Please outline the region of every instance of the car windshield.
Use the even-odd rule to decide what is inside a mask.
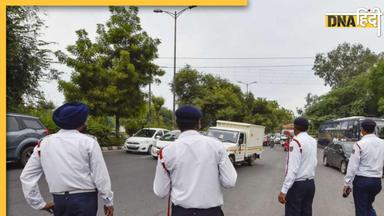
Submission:
[[[145,137],[149,138],[153,136],[155,134],[156,130],[150,129],[141,129],[141,130],[137,132],[134,136],[135,137]]]
[[[174,141],[179,137],[180,133],[178,130],[177,132],[171,131],[173,132],[169,132],[161,137],[159,140],[164,141]]]
[[[353,147],[354,143],[342,143],[342,145],[344,152],[348,155],[350,155],[353,149]]]
[[[239,132],[226,130],[218,129],[209,129],[207,135],[208,136],[214,137],[222,141],[222,142],[226,142],[237,143],[238,138],[239,134]]]

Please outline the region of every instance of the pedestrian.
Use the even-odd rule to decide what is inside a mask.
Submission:
[[[355,143],[349,160],[343,191],[343,196],[346,198],[353,188],[353,197],[355,205],[355,216],[376,216],[376,213],[372,205],[376,196],[382,190],[381,182],[381,178],[383,175],[384,147],[384,141],[374,134],[376,125],[374,121],[370,119],[364,119],[361,124],[361,134],[362,136],[361,140]]]
[[[167,146],[159,151],[159,158],[156,170],[156,175],[154,181],[154,193],[159,197],[163,198],[169,195],[168,206],[168,216],[170,212],[172,208],[172,216],[224,216],[221,207],[223,204],[223,195],[221,190],[221,186],[227,188],[235,186],[237,174],[222,143],[218,140],[214,138],[202,135],[198,131],[201,126],[202,112],[194,106],[186,105],[179,108],[175,113],[177,126],[181,131],[179,138],[172,144]]]
[[[315,184],[314,180],[315,174],[315,170],[317,163],[317,144],[315,139],[310,136],[307,132],[309,125],[308,120],[302,117],[299,117],[294,120],[294,135],[295,135],[289,145],[285,179],[281,191],[278,196],[278,201],[283,204],[285,204],[285,216],[312,216],[312,204],[315,193]]]
[[[56,133],[43,138],[35,148],[20,177],[25,198],[28,204],[33,208],[37,210],[45,210],[50,212],[57,216],[96,216],[98,205],[97,193],[98,193],[104,202],[104,213],[108,216],[113,216],[113,193],[111,189],[110,177],[99,145],[97,140],[88,135],[82,133],[86,128],[85,124],[89,111],[87,106],[82,103],[67,103],[56,109],[53,114],[53,120],[57,126],[62,129]],[[43,173],[48,184],[49,191],[53,196],[54,203],[44,201],[39,189],[38,182]]]

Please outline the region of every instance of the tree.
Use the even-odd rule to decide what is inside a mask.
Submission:
[[[67,82],[62,80],[59,83],[59,88],[63,91],[67,101],[71,101],[80,100],[86,102],[90,108],[92,114],[97,115],[106,115],[115,116],[116,120],[116,135],[118,135],[120,124],[120,118],[124,117],[128,118],[137,116],[143,110],[145,95],[142,91],[143,87],[154,81],[158,81],[157,77],[165,74],[153,61],[157,56],[157,47],[160,43],[160,40],[151,38],[140,26],[140,20],[138,16],[138,9],[135,7],[110,7],[111,18],[104,24],[97,24],[97,37],[94,43],[88,37],[88,33],[82,29],[76,32],[78,38],[74,45],[69,46],[67,49],[70,55],[60,52],[55,53],[59,60],[74,69],[70,81]]]
[[[266,126],[267,130],[270,131],[280,128],[283,124],[292,121],[292,113],[282,108],[274,101],[269,101],[260,98],[255,99],[252,93],[246,94],[242,93],[240,87],[220,77],[201,73],[193,69],[189,65],[178,72],[175,78],[175,89],[178,100],[177,101],[179,105],[188,104],[193,104],[201,108],[204,116],[203,121],[203,126],[207,127],[215,125],[217,119],[232,121],[244,122],[262,125]]]
[[[34,7],[27,7],[11,6],[6,8],[6,78],[7,84],[6,88],[7,110],[15,110],[17,106],[24,105],[26,102],[26,98],[33,99],[42,97],[41,93],[38,89],[39,85],[39,81],[44,80],[57,79],[60,73],[56,70],[50,69],[51,57],[52,52],[44,47],[50,43],[39,39],[41,30],[45,25],[38,15],[38,8]]]
[[[337,48],[331,51],[326,54],[317,54],[315,60],[313,69],[316,75],[325,80],[325,84],[334,88],[341,87],[349,80],[362,73],[366,72],[368,68],[372,66],[378,59],[378,55],[371,51],[367,48],[365,48],[360,44],[354,44],[344,43],[337,46]]]

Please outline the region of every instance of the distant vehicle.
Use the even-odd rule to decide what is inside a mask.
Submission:
[[[6,147],[7,161],[18,161],[22,166],[26,166],[25,165],[32,154],[35,146],[37,145],[38,141],[49,133],[48,130],[41,122],[37,117],[27,115],[12,113],[7,113],[6,116]]]
[[[179,131],[181,130],[174,130],[167,133],[160,138],[156,141],[155,146],[154,144],[151,150],[151,154],[154,159],[156,159],[158,156],[160,148],[163,148],[172,143],[178,138],[181,132]]]
[[[169,132],[169,130],[160,128],[143,128],[131,137],[127,138],[123,146],[123,150],[127,152],[142,152],[150,154],[152,146],[154,146],[157,140],[165,134]]]
[[[360,133],[361,122],[365,119],[372,119],[377,123],[377,127],[375,132],[378,137],[384,138],[384,119],[382,118],[367,117],[359,116],[352,116],[354,117],[342,118],[330,121],[327,121],[320,125],[318,132],[318,144],[321,146],[326,146],[334,141],[356,141],[361,138]]]
[[[207,136],[215,137],[222,142],[228,153],[232,163],[241,163],[246,162],[250,165],[253,165],[256,159],[261,157],[260,156],[263,151],[263,140],[265,127],[263,126],[244,123],[217,120],[216,127],[209,127]]]
[[[289,140],[288,136],[284,135],[281,135],[280,137],[280,141],[279,141],[282,147],[284,147],[284,143],[285,144],[287,140]]]
[[[269,146],[271,141],[271,140],[270,136],[266,135],[265,137],[264,135],[263,142],[263,146]]]
[[[337,141],[324,148],[323,157],[323,164],[326,166],[330,166],[338,168],[344,175],[347,172],[348,162],[353,149],[353,146],[355,142],[339,142]]]

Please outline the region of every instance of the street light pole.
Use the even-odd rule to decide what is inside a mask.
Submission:
[[[250,85],[258,83],[256,81],[250,82],[246,82],[238,81],[238,83],[245,84],[246,86],[246,92],[247,96],[249,92],[248,90],[249,86]]]
[[[165,13],[171,16],[174,20],[174,67],[172,84],[173,88],[173,112],[172,119],[173,125],[175,128],[176,124],[175,118],[176,102],[175,81],[176,71],[176,51],[177,27],[177,18],[184,12],[188,9],[191,9],[198,6],[190,6],[188,7],[183,9],[179,11],[170,12],[165,10],[157,9],[154,10],[155,13]]]

